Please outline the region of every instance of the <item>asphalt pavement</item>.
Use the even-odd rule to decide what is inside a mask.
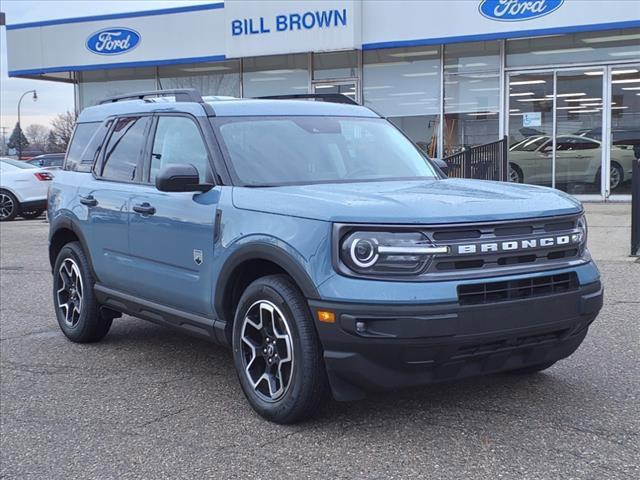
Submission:
[[[606,289],[605,306],[578,352],[543,373],[528,376],[498,375],[376,395],[356,403],[328,402],[318,418],[296,426],[278,426],[263,420],[251,411],[241,392],[228,350],[128,316],[116,321],[107,337],[99,344],[81,345],[70,343],[58,329],[52,305],[51,277],[47,254],[47,224],[41,219],[0,224],[0,478],[13,479],[159,479],[163,478],[392,479],[423,478],[454,479],[639,479],[640,471],[640,264],[621,255],[599,260]]]

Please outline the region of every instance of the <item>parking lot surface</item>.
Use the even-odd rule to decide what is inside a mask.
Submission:
[[[603,256],[599,263],[606,288],[605,306],[578,352],[543,373],[529,376],[498,375],[381,394],[357,403],[328,403],[318,418],[296,426],[278,426],[262,420],[248,406],[237,382],[230,353],[225,349],[128,316],[118,320],[102,343],[82,345],[70,343],[58,329],[52,306],[51,277],[47,253],[47,224],[42,220],[12,222],[0,225],[0,317],[1,397],[0,479],[115,478],[183,478],[404,479],[409,478],[640,479],[640,264],[622,256]],[[607,235],[596,220],[591,235]]]

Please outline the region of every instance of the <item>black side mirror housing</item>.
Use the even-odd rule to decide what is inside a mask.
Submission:
[[[448,175],[449,168],[447,163],[444,160],[440,159],[432,159],[432,160],[441,171],[446,175]]]
[[[156,176],[155,183],[158,190],[166,192],[204,192],[213,188],[213,184],[201,184],[199,180],[199,173],[195,166],[191,164],[168,164],[160,170]]]

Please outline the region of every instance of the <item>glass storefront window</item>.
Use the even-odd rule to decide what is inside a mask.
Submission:
[[[611,30],[563,35],[551,35],[540,37],[506,40],[506,61],[507,67],[540,66],[575,63],[624,61],[640,59],[640,29]]]
[[[611,89],[611,110],[610,115],[611,137],[610,156],[611,160],[610,171],[610,187],[612,195],[631,193],[632,163],[634,159],[640,159],[640,64],[612,68],[610,73]],[[599,132],[593,132],[592,136],[597,137]]]
[[[556,90],[556,133],[555,168],[556,188],[575,194],[601,193],[600,175],[602,160],[601,142],[588,137],[589,133],[602,127],[603,98],[602,69],[588,71],[557,71]]]
[[[435,157],[439,155],[437,146],[438,138],[438,126],[440,106],[440,48],[436,46],[423,47],[400,48],[368,51],[363,52],[363,86],[364,104],[387,118],[398,127],[423,150],[430,156]]]
[[[195,88],[204,96],[229,96],[240,97],[240,65],[239,61],[227,61],[225,62],[205,63],[159,67],[158,71],[160,87],[164,89],[187,88]]]
[[[338,79],[343,78],[356,78],[359,76],[358,71],[358,59],[356,51],[341,51],[339,52],[313,53],[313,74],[314,80]]]
[[[79,110],[89,106],[97,104],[101,100],[108,97],[133,92],[157,89],[156,74],[156,68],[120,68],[116,69],[78,72],[79,81],[78,90]]]
[[[307,93],[309,80],[308,61],[308,54],[291,54],[286,55],[259,57],[243,59],[243,97],[257,97],[273,95],[294,94]]]
[[[548,186],[552,186],[552,155],[551,151],[553,130],[553,73],[526,74],[509,75],[509,88],[508,150],[509,180],[513,182],[534,184]]]
[[[460,152],[466,148],[498,140],[500,93],[500,46],[498,41],[446,45],[444,53],[444,109],[445,113],[444,130],[444,157]]]

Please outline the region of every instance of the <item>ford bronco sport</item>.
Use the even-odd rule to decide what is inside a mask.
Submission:
[[[309,416],[330,392],[336,400],[356,400],[371,392],[504,371],[533,372],[545,369],[576,351],[602,306],[603,289],[598,270],[586,248],[587,228],[580,202],[558,191],[536,186],[449,178],[392,124],[364,106],[326,101],[226,99],[203,100],[195,90],[140,93],[108,99],[80,113],[63,169],[53,180],[48,201],[54,306],[60,328],[72,342],[94,342],[107,335],[114,318],[127,314],[179,329],[231,347],[241,387],[254,410],[274,422],[291,423]]]

